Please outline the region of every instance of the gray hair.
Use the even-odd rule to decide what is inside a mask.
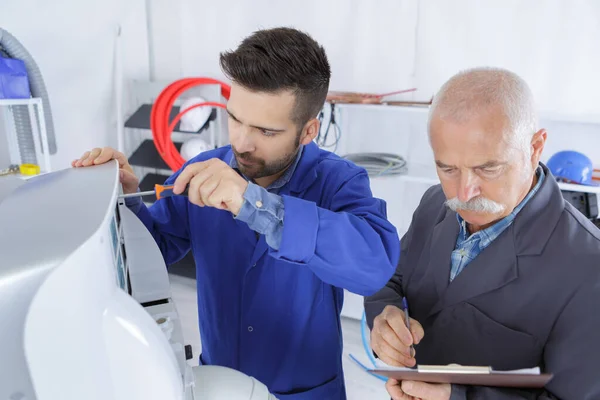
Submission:
[[[428,128],[434,115],[441,119],[459,123],[467,121],[474,116],[486,114],[491,108],[499,107],[505,115],[510,131],[510,140],[516,140],[523,150],[528,152],[530,140],[537,130],[538,123],[535,103],[532,92],[526,82],[516,74],[505,69],[488,67],[479,67],[460,72],[452,77],[440,88],[433,101],[429,111]]]

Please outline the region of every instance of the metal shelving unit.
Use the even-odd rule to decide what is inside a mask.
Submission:
[[[160,156],[154,144],[150,127],[150,117],[153,103],[163,89],[169,85],[171,81],[133,81],[131,93],[135,111],[129,115],[124,124],[125,153],[136,174],[141,179],[140,186],[141,190],[152,190],[156,183],[163,183],[173,172]],[[176,125],[171,137],[176,148],[180,150],[183,143],[189,139],[200,136],[211,144],[212,148],[220,147],[227,142],[226,119],[221,109],[213,109],[207,122],[198,132],[186,132],[180,130],[180,122]],[[220,85],[202,85],[190,89],[183,93],[170,111],[170,119],[174,118],[180,111],[181,102],[192,96],[199,96],[210,102],[223,102]],[[151,204],[154,200],[151,196],[143,200]]]

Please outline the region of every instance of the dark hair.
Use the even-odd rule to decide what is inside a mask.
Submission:
[[[280,27],[271,29],[257,31],[242,41],[238,48],[234,51],[225,52],[220,54],[220,64],[223,71],[229,79],[245,88],[253,91],[273,93],[291,90],[295,96],[295,109],[291,117],[297,125],[301,127],[310,119],[316,117],[324,105],[328,91],[331,71],[324,48],[307,34],[296,29]]]

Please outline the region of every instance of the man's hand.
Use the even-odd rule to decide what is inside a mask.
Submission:
[[[188,165],[180,174],[175,181],[173,191],[176,194],[182,193],[189,182],[188,198],[191,203],[201,206],[208,206],[228,211],[237,216],[243,204],[244,200],[243,196],[248,185],[247,181],[228,165],[224,162],[218,159],[211,159],[204,162],[199,162]]]
[[[389,379],[386,383],[386,389],[392,398],[394,400],[411,400],[415,399],[428,400],[449,400],[451,395],[451,384],[436,384],[413,381],[404,381],[400,382],[394,379]]]
[[[413,367],[416,363],[415,354],[411,354],[411,345],[420,343],[424,335],[424,331],[420,323],[411,318],[410,321],[410,332],[406,325],[404,312],[395,306],[387,305],[381,314],[374,319],[373,328],[371,332],[371,346],[373,350],[382,361],[389,365],[403,367]]]
[[[103,164],[113,159],[118,160],[120,171],[120,180],[125,194],[134,193],[137,191],[139,184],[139,180],[135,175],[132,168],[124,154],[116,150],[109,147],[102,148],[95,148],[90,151],[85,152],[80,158],[72,161],[72,167],[85,167],[95,165]]]

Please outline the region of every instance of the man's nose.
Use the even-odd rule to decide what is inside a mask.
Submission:
[[[237,135],[236,134],[235,143],[233,141],[232,144],[238,153],[247,153],[247,152],[251,153],[255,151],[255,147],[254,143],[252,139],[252,134],[245,129],[241,128]]]
[[[472,199],[478,196],[480,193],[479,183],[477,177],[473,174],[468,172],[461,174],[461,176],[458,193],[458,199],[463,202],[467,202]]]

